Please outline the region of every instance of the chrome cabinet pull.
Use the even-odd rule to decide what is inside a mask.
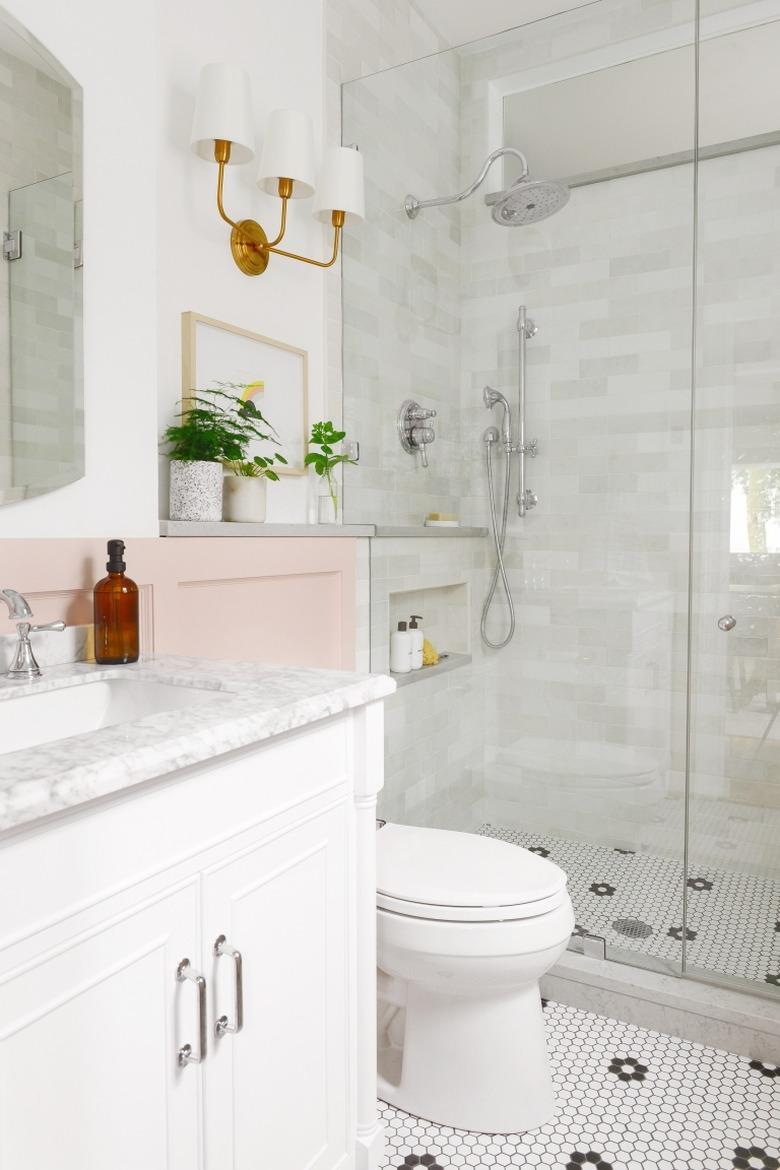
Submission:
[[[191,1044],[186,1043],[180,1047],[177,1054],[179,1067],[183,1068],[190,1064],[198,1064],[205,1060],[207,1053],[207,1023],[206,980],[204,976],[196,974],[188,958],[183,958],[177,966],[176,977],[177,981],[182,983],[190,980],[195,983],[197,991],[198,1019],[198,1052],[194,1055]]]
[[[720,618],[717,623],[719,629],[724,632],[728,632],[735,627],[737,623],[735,618],[731,615],[726,614]]]
[[[242,1030],[243,1024],[243,964],[241,952],[228,944],[225,935],[220,935],[214,943],[213,952],[216,958],[226,956],[233,960],[235,987],[235,1022],[231,1024],[227,1015],[223,1015],[218,1018],[215,1025],[215,1036],[219,1038],[229,1033],[236,1034]]]

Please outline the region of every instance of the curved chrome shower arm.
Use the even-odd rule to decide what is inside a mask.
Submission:
[[[458,203],[464,200],[474,193],[483,182],[494,162],[500,157],[508,154],[518,158],[523,166],[523,175],[519,178],[525,178],[528,174],[528,164],[525,155],[519,150],[509,147],[502,147],[492,152],[487,158],[480,172],[470,186],[453,196],[442,197],[425,200],[420,200],[411,194],[407,195],[403,205],[408,217],[413,220],[422,208],[441,206]]]

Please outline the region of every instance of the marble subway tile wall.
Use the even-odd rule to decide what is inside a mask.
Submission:
[[[445,674],[425,678],[423,674],[391,696],[386,705],[385,787],[380,797],[380,816],[401,822],[464,829],[473,828],[478,818],[482,778],[485,662],[480,644],[474,599],[482,595],[485,577],[485,542],[479,538],[457,537],[451,538],[376,538],[371,540],[371,669],[386,672],[389,664],[389,638],[393,600],[406,593],[423,617],[423,630],[440,651],[456,648],[438,641],[448,631],[459,640],[457,649],[472,655],[472,662]],[[453,597],[453,586],[464,586],[469,604],[462,604]],[[443,617],[437,608],[442,605],[450,611]]]
[[[73,298],[73,210],[66,202],[73,199],[73,176],[81,167],[75,155],[73,125],[81,115],[67,86],[6,50],[0,50],[0,191],[2,230],[23,229],[29,247],[0,282],[0,320],[4,320],[11,345],[5,345],[0,363],[0,486],[25,481],[29,461],[26,452],[36,449],[34,478],[41,479],[41,460],[56,475],[62,435],[57,386],[64,379],[69,386],[74,355],[72,325],[62,317],[64,303]],[[14,361],[14,380],[24,392],[11,397],[11,365]],[[15,299],[12,335],[8,326],[11,288]],[[11,437],[14,441],[14,457],[23,461],[14,474],[11,464]],[[49,357],[42,367],[38,363],[45,351]],[[63,285],[63,270],[68,274],[67,288]],[[41,345],[42,336],[46,336],[51,344]]]
[[[326,47],[326,137],[331,145],[342,143],[342,84],[403,63],[416,60],[445,47],[442,37],[419,12],[412,0],[326,0],[324,8]],[[339,281],[328,284],[327,307],[327,382],[329,411],[334,419],[342,417],[342,290]]]
[[[343,87],[344,140],[358,143],[364,155],[367,175],[367,221],[346,243],[343,270],[344,426],[361,443],[360,465],[351,471],[345,496],[345,516],[353,522],[377,520],[387,524],[421,524],[427,511],[459,512],[464,464],[459,433],[460,237],[458,208],[437,209],[410,222],[402,206],[408,192],[424,197],[456,189],[459,178],[459,75],[457,55],[448,53],[394,70],[390,87],[385,73]],[[396,422],[399,409],[406,398],[436,410],[436,442],[431,446],[428,469],[400,446]]]

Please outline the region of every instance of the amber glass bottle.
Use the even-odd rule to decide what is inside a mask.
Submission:
[[[135,662],[139,657],[139,597],[137,584],[125,576],[124,541],[111,539],[108,543],[107,575],[94,586],[94,617],[95,659],[98,664],[121,664]]]

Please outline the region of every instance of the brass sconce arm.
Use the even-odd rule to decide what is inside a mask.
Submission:
[[[280,229],[276,237],[269,241],[262,226],[252,219],[234,220],[225,212],[223,199],[225,168],[230,159],[231,143],[226,140],[215,140],[214,155],[218,168],[216,203],[219,215],[231,228],[231,250],[236,264],[246,275],[257,275],[265,271],[271,252],[321,268],[330,268],[336,263],[339,254],[341,235],[345,220],[345,211],[332,211],[331,218],[334,234],[332,254],[329,259],[321,261],[277,248],[286,233],[288,204],[293,192],[293,179],[279,178],[278,183],[278,194],[281,201]]]
[[[342,211],[333,211],[331,216],[334,233],[333,249],[330,259],[323,261],[313,259],[297,254],[285,251],[272,245],[268,246],[268,251],[281,255],[321,268],[328,268],[333,266],[336,262],[339,254],[340,240],[346,214]]]

